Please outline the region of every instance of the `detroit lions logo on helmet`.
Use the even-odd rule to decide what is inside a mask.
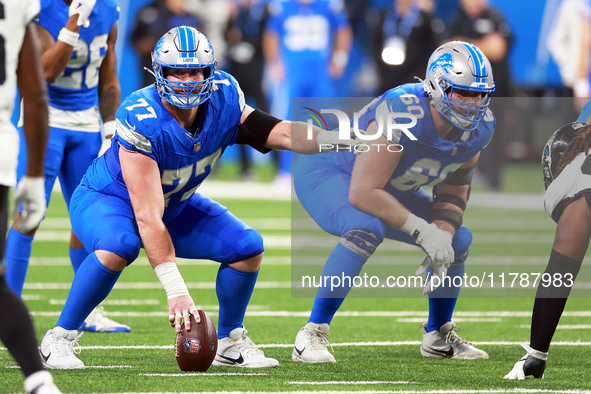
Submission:
[[[434,61],[430,65],[428,71],[430,73],[435,73],[438,68],[441,68],[443,72],[447,75],[450,73],[450,69],[454,68],[454,63],[453,54],[450,52],[446,52],[440,56]]]

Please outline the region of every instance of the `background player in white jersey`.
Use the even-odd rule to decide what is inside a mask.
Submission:
[[[194,302],[177,267],[176,257],[213,260],[220,263],[216,281],[216,292],[219,302],[218,336],[220,344],[213,365],[257,368],[278,366],[278,360],[266,357],[249,338],[243,324],[246,309],[255,285],[264,250],[262,236],[219,204],[195,191],[210,173],[227,147],[235,143],[248,144],[264,153],[274,149],[289,149],[306,154],[318,153],[320,143],[333,144],[336,149],[355,144],[353,140],[339,141],[337,132],[315,129],[313,139],[307,140],[307,124],[282,121],[246,105],[242,92],[233,76],[215,68],[217,63],[210,41],[193,27],[182,26],[170,30],[157,42],[152,57],[156,83],[133,93],[125,99],[116,113],[117,131],[109,150],[92,164],[72,197],[70,215],[74,232],[86,248],[92,251],[76,273],[70,292],[55,328],[47,332],[41,344],[41,352],[49,367],[69,369],[84,367],[84,363],[74,355],[72,349],[79,335],[77,329],[88,313],[108,295],[125,267],[135,261],[142,246],[167,294],[170,323],[180,332],[182,319],[190,329],[189,313],[198,316]]]
[[[120,16],[116,0],[41,0],[41,12],[35,25],[41,40],[43,52],[42,58],[49,94],[49,124],[50,128],[45,167],[46,197],[48,204],[55,181],[58,176],[66,204],[69,205],[72,194],[88,167],[97,156],[101,147],[101,118],[104,123],[103,128],[105,136],[109,139],[115,129],[114,114],[120,102],[120,87],[116,72],[115,44],[117,37],[116,19]],[[18,230],[18,216],[8,235],[6,253],[7,269],[6,276],[8,285],[16,294],[21,295],[30,258],[33,239],[37,228],[25,233]],[[85,331],[104,332],[129,332],[130,328],[105,317],[101,309],[96,309],[80,328]],[[75,272],[88,254],[72,232],[70,244],[70,256],[72,265]],[[25,168],[25,151],[23,142],[17,177],[23,176]],[[103,149],[108,147],[108,140]]]
[[[11,116],[15,100],[17,83],[23,99],[24,117],[24,135],[27,140],[28,154],[27,172],[19,182],[15,196],[15,203],[23,203],[24,209],[19,228],[23,231],[28,231],[38,225],[46,211],[43,172],[43,161],[48,131],[47,120],[47,99],[40,58],[41,51],[38,37],[31,23],[39,11],[39,2],[35,0],[10,0],[0,2],[0,38],[2,55],[0,65],[0,339],[19,365],[25,377],[25,389],[27,393],[46,394],[61,394],[60,390],[54,385],[51,375],[44,369],[37,347],[37,341],[33,325],[25,305],[16,294],[8,288],[4,278],[4,258],[5,236],[7,229],[9,188],[15,185],[18,144],[18,134],[11,122]]]
[[[589,155],[591,148],[591,125],[580,122],[565,124],[553,134],[545,146],[542,159],[544,181],[546,188],[544,203],[547,212],[557,224],[555,237],[547,267],[543,275],[550,277],[550,282],[541,280],[537,290],[533,311],[529,345],[522,345],[527,352],[504,378],[521,380],[528,376],[543,378],[550,344],[553,336],[588,247],[591,236],[591,159]]]

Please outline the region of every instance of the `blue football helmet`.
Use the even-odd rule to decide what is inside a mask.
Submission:
[[[555,131],[549,139],[544,148],[541,161],[542,165],[545,188],[547,189],[556,176],[558,164],[562,156],[570,143],[581,128],[587,126],[587,123],[579,122],[574,122],[563,125]]]
[[[213,85],[213,80],[217,62],[214,56],[213,48],[206,36],[193,27],[182,26],[171,29],[159,39],[152,54],[152,61],[153,73],[156,79],[157,90],[162,99],[177,107],[186,109],[195,107],[205,102],[211,96]],[[169,81],[164,74],[164,68],[204,69],[205,78],[201,81],[191,82],[183,82]],[[179,94],[174,89],[181,90]]]
[[[493,77],[492,68],[488,59],[475,45],[460,41],[453,41],[442,45],[434,51],[429,60],[426,73],[426,78],[422,82],[431,102],[440,113],[457,127],[463,130],[472,130],[476,128],[484,116],[490,103],[490,97],[495,88]],[[480,104],[472,104],[456,98],[451,98],[455,89],[471,92],[477,92],[480,96]]]

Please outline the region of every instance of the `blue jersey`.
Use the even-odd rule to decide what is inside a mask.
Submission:
[[[51,105],[56,108],[64,110],[77,111],[88,109],[97,104],[97,90],[99,79],[99,69],[107,51],[107,41],[108,35],[119,17],[119,10],[116,0],[97,0],[92,12],[89,17],[89,27],[80,27],[79,37],[71,57],[63,73],[58,77],[54,83],[48,83],[48,97]],[[41,11],[37,23],[48,31],[56,41],[60,31],[65,25],[69,18],[69,6],[62,0],[41,0]]]
[[[270,2],[270,14],[266,29],[274,32],[280,37],[280,41],[282,57],[290,73],[297,72],[309,77],[315,74],[317,70],[327,72],[333,45],[333,38],[337,29],[347,26],[348,22],[342,0],[317,0],[307,3],[296,0],[278,0]]]
[[[584,105],[580,114],[576,121],[579,122],[587,122],[591,116],[591,100]]]
[[[244,97],[235,79],[230,75],[222,71],[216,71],[213,83],[213,92],[210,98],[204,103],[197,136],[193,136],[177,122],[163,105],[160,97],[154,85],[135,92],[125,99],[116,113],[117,130],[110,149],[102,156],[95,160],[82,181],[83,185],[102,193],[118,197],[130,203],[128,192],[122,176],[119,155],[119,147],[147,155],[157,162],[160,172],[166,207],[163,219],[165,222],[176,217],[200,184],[210,173],[227,147],[235,142],[242,113],[245,106]]]
[[[378,119],[389,113],[412,113],[417,119],[417,124],[407,129],[417,140],[412,140],[407,134],[397,129],[393,130],[390,141],[403,147],[402,156],[385,189],[395,195],[409,191],[415,191],[424,186],[433,186],[445,180],[463,164],[473,157],[485,147],[491,139],[495,125],[495,119],[490,109],[475,130],[465,132],[455,141],[448,141],[438,136],[431,114],[429,99],[421,83],[405,85],[389,90],[373,101],[360,111],[359,128],[366,130],[371,121]],[[343,171],[351,173],[356,156],[350,151],[327,154],[328,159]],[[397,123],[409,123],[409,119],[400,117]]]

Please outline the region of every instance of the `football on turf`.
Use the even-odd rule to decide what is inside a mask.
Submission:
[[[189,331],[185,330],[183,323],[180,333],[176,335],[175,348],[175,354],[178,365],[182,371],[206,371],[212,363],[216,354],[218,341],[217,338],[217,333],[213,323],[209,316],[203,311],[199,309],[200,323],[196,323],[193,315],[190,316],[191,328]]]

